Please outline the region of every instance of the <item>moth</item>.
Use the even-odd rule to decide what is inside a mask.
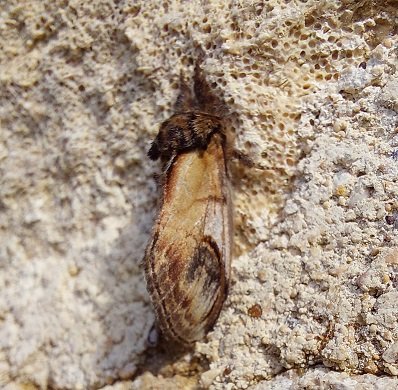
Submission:
[[[163,169],[159,180],[162,191],[157,216],[144,258],[146,283],[155,312],[157,327],[166,339],[184,345],[188,345],[203,338],[213,326],[218,317],[227,294],[229,284],[232,240],[232,207],[227,164],[228,156],[228,137],[223,117],[225,107],[220,99],[212,92],[198,63],[195,68],[193,94],[182,76],[180,82],[180,92],[175,105],[175,113],[161,125],[159,131],[150,148],[148,155],[152,160],[161,159]]]

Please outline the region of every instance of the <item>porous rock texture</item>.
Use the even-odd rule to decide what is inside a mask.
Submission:
[[[91,389],[108,385],[106,389],[192,388],[231,389],[398,389],[398,113],[398,2],[393,0],[269,1],[146,1],[8,0],[0,3],[0,386],[7,389]],[[235,254],[229,299],[213,331],[191,351],[172,363],[156,364],[156,352],[145,361],[145,341],[153,319],[140,264],[156,210],[157,191],[153,175],[160,168],[144,156],[159,124],[172,113],[181,69],[189,79],[197,57],[201,55],[208,80],[229,106],[228,122],[235,137],[234,147],[254,160],[256,167],[249,168],[240,162],[231,162],[232,187],[235,199]]]

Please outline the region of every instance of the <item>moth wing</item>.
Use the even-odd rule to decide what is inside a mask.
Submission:
[[[194,151],[177,155],[166,173],[162,203],[159,216],[155,225],[153,237],[147,249],[146,258],[146,279],[156,312],[159,325],[165,336],[185,344],[201,339],[213,325],[218,316],[225,298],[229,280],[230,268],[232,224],[231,217],[231,206],[223,144],[220,136],[214,135],[206,151]]]

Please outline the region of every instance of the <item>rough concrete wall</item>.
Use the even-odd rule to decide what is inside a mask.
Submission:
[[[10,389],[26,386],[76,389],[97,388],[119,380],[109,388],[194,387],[196,383],[216,389],[255,388],[316,388],[316,383],[367,388],[396,388],[398,371],[398,221],[398,144],[397,1],[208,1],[204,2],[156,1],[8,1],[0,3],[0,311],[0,384]],[[153,322],[140,264],[156,208],[156,190],[152,175],[160,169],[144,156],[159,123],[171,114],[181,69],[189,78],[195,59],[203,49],[205,74],[230,108],[229,120],[235,135],[235,147],[253,158],[263,169],[247,168],[234,161],[231,166],[235,199],[235,253],[231,293],[214,331],[190,353],[172,363],[156,364],[156,352],[143,366],[146,336]],[[144,373],[130,383],[140,364]],[[302,379],[295,376],[294,368],[305,374]]]

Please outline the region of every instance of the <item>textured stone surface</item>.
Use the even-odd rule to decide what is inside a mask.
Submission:
[[[372,374],[356,375],[350,375],[346,373],[330,371],[323,368],[311,368],[304,373],[291,370],[274,378],[270,381],[265,381],[250,387],[250,390],[280,390],[284,389],[295,390],[309,389],[350,390],[395,390],[397,387],[397,380],[389,377],[378,377]]]
[[[398,297],[398,193],[397,4],[393,1],[334,1],[202,2],[112,1],[9,1],[0,4],[0,357],[0,385],[7,388],[94,388],[124,380],[107,388],[194,387],[196,382],[214,389],[259,388],[322,388],[319,383],[349,390],[358,382],[365,389],[397,387]],[[203,70],[230,108],[229,120],[236,137],[235,147],[252,158],[262,169],[244,167],[238,161],[231,164],[235,197],[236,255],[233,264],[233,281],[226,306],[213,332],[190,353],[193,360],[202,362],[202,368],[189,369],[190,358],[155,369],[143,364],[140,375],[130,382],[142,360],[146,336],[154,320],[139,267],[156,209],[156,186],[151,176],[160,169],[144,156],[159,123],[171,114],[181,69],[190,77],[195,58],[204,50]],[[297,367],[306,375],[295,378]]]

